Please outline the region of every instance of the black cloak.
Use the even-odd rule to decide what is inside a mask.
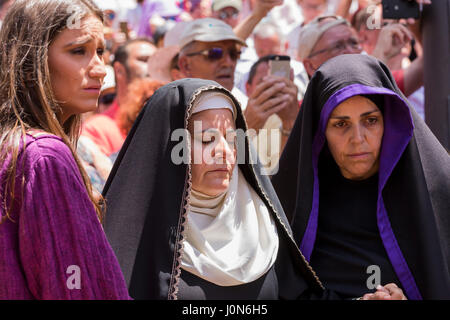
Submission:
[[[181,268],[181,253],[187,202],[190,191],[190,166],[183,162],[176,164],[171,160],[171,154],[179,140],[173,141],[172,134],[175,129],[187,128],[187,123],[193,102],[199,93],[208,90],[217,90],[224,93],[232,99],[237,107],[236,129],[248,130],[238,101],[228,91],[215,82],[198,79],[183,79],[166,85],[155,92],[139,115],[120,152],[103,191],[106,202],[105,231],[112,247],[116,254],[129,288],[130,296],[136,299],[176,299]],[[325,290],[296,245],[288,222],[268,177],[263,175],[259,164],[251,164],[250,155],[249,140],[245,138],[245,164],[239,164],[240,169],[247,180],[267,206],[277,226],[280,239],[280,244],[275,269],[278,278],[280,298],[288,299],[305,298],[329,298],[333,295]],[[238,139],[238,158],[240,148]]]
[[[350,54],[336,57],[323,64],[312,77],[295,124],[279,162],[279,172],[272,177],[272,182],[292,227],[295,239],[308,261],[314,248],[319,211],[319,182],[318,165],[319,155],[326,145],[325,130],[328,119],[333,109],[346,99],[358,95],[381,95],[384,99],[383,113],[385,126],[380,156],[380,165],[378,173],[378,189],[376,214],[378,230],[388,257],[408,299],[450,299],[450,248],[450,160],[448,154],[397,87],[391,73],[385,65],[370,56]]]

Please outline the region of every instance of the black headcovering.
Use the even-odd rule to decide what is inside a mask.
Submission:
[[[296,122],[280,160],[278,173],[272,178],[272,182],[292,227],[295,238],[306,258],[310,258],[314,245],[317,228],[319,197],[318,163],[319,154],[326,144],[324,132],[330,113],[341,102],[355,95],[367,95],[382,109],[385,125],[380,157],[377,211],[378,228],[388,256],[409,299],[450,299],[450,193],[450,160],[448,154],[397,87],[391,73],[385,65],[370,56],[350,54],[336,57],[323,64],[314,75],[309,84]],[[374,99],[373,95],[381,95],[383,99]]]
[[[177,295],[177,282],[180,274],[181,246],[183,235],[183,228],[186,218],[186,208],[190,187],[190,177],[189,166],[186,162],[176,163],[172,160],[172,153],[180,143],[179,136],[172,140],[172,135],[176,129],[186,129],[191,106],[200,92],[208,90],[218,90],[231,98],[237,109],[236,128],[246,131],[246,124],[239,104],[229,91],[212,81],[197,79],[183,79],[166,85],[155,92],[139,115],[120,152],[103,191],[106,201],[105,232],[117,256],[129,288],[130,296],[136,299],[175,299]],[[280,287],[280,294],[286,298],[294,298],[307,289],[320,296],[323,292],[322,286],[300,252],[293,239],[290,227],[268,177],[262,174],[261,164],[252,164],[248,139],[245,137],[245,164],[239,164],[240,169],[247,180],[265,203],[277,224],[281,240],[278,258],[275,269],[280,278],[285,278],[286,287]],[[238,139],[238,153],[240,148]]]

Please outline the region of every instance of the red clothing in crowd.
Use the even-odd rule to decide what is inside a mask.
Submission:
[[[119,151],[125,141],[126,135],[124,131],[120,129],[117,116],[119,108],[117,101],[114,101],[110,107],[102,113],[89,118],[83,126],[82,135],[89,138],[99,147],[102,152],[108,156]]]

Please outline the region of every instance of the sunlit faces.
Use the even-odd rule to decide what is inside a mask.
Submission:
[[[270,68],[268,62],[261,62],[257,67],[251,83],[246,82],[246,91],[249,96],[253,93],[256,88],[263,80],[263,78],[269,75]]]
[[[226,191],[228,189],[234,167],[236,163],[236,153],[235,142],[236,144],[235,127],[232,112],[227,109],[210,109],[195,114],[190,118],[188,130],[191,136],[191,148],[192,188],[195,190],[211,196],[215,196]]]
[[[239,22],[239,12],[236,8],[232,7],[226,7],[216,11],[212,12],[212,17],[221,20],[229,25],[233,28],[235,28]]]
[[[355,180],[360,180],[367,179],[378,171],[380,150],[384,129],[383,115],[378,107],[368,98],[361,96],[356,96],[346,100],[336,107],[330,115],[325,133],[329,149],[343,176],[348,179]]]
[[[156,52],[156,47],[150,43],[143,41],[139,41],[134,43],[129,44],[127,48],[128,56],[127,62],[128,78],[129,83],[136,79],[141,79],[149,76],[148,71],[148,61],[152,55]]]
[[[329,29],[323,33],[313,48],[309,57],[304,59],[303,63],[308,74],[310,76],[324,63],[330,59],[339,55],[346,54],[352,54],[361,53],[362,49],[356,31],[352,28],[344,24],[340,24]],[[333,19],[324,19],[320,24],[324,24],[329,22],[334,20]]]
[[[262,38],[261,38],[256,35],[254,35],[254,44],[255,50],[259,58],[271,54],[283,54],[282,45],[279,37],[275,34],[273,34],[273,35]]]
[[[381,29],[379,26],[377,27],[376,23],[382,23],[382,8],[381,3],[375,7],[375,9],[369,19],[363,23],[361,25],[358,35],[361,42],[362,47],[368,54],[372,54],[376,46]]]
[[[229,53],[231,51],[235,52],[238,50],[237,43],[233,40],[224,40],[226,41],[208,42],[195,41],[189,48],[189,52],[185,54],[190,54],[213,48],[221,48],[226,52],[221,59],[215,60],[209,60],[208,58],[201,54],[190,56],[185,55],[180,58],[180,69],[187,77],[204,79],[216,81],[228,90],[232,90],[234,86],[234,75],[237,59],[232,58]]]
[[[325,0],[297,0],[297,2],[300,6],[302,10],[302,14],[304,18],[304,22],[307,23],[311,21],[316,17],[319,16],[325,12],[327,8],[327,1]]]
[[[49,47],[48,54],[48,63],[52,87],[53,92],[62,109],[61,121],[65,122],[71,115],[83,113],[95,110],[97,106],[98,99],[103,80],[106,75],[106,71],[103,59],[104,45],[103,25],[99,18],[91,15],[81,20],[80,28],[67,28],[57,35]]]

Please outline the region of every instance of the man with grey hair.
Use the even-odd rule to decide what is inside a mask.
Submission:
[[[364,52],[358,36],[358,35],[347,20],[339,16],[331,15],[318,17],[307,25],[300,31],[299,40],[299,48],[297,54],[297,59],[303,63],[309,77],[325,62],[334,57],[343,54],[358,54]],[[423,82],[423,63],[417,58],[418,62],[412,64],[406,69],[392,71],[393,76],[400,90],[407,96],[420,88]],[[373,52],[388,52],[396,50],[394,42],[389,33],[385,33],[386,41],[378,41],[377,46],[384,46],[381,48],[376,46]],[[372,54],[382,61],[386,60],[380,55]]]
[[[323,16],[316,18],[300,30],[299,41],[299,47],[297,53],[297,60],[303,62],[305,68],[310,78],[316,70],[326,61],[338,55],[345,54],[353,54],[362,52],[362,48],[355,30],[351,26],[347,20],[340,17],[331,15],[332,16]]]

